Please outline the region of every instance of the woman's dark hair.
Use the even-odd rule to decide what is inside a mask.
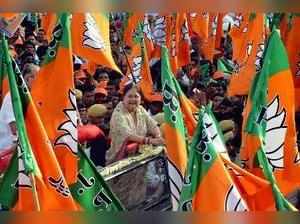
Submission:
[[[129,82],[131,83],[126,84],[123,91],[123,96],[125,96],[129,91],[130,90],[133,88],[136,88],[139,93],[141,93],[139,86],[133,83],[133,82]]]

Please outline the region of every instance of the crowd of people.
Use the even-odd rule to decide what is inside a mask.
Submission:
[[[131,83],[121,86],[122,75],[112,69],[98,65],[93,74],[89,70],[85,59],[73,55],[74,80],[79,119],[78,136],[79,142],[85,147],[90,147],[90,157],[96,166],[104,166],[123,158],[128,154],[137,152],[137,144],[164,145],[163,132],[162,126],[164,122],[163,111],[163,103],[161,98],[154,99],[150,102],[144,98],[138,85]],[[226,93],[230,77],[217,71],[217,59],[223,59],[232,64],[232,50],[229,37],[226,33],[221,42],[221,47],[214,57],[213,61],[206,60],[201,51],[201,41],[194,35],[191,40],[191,63],[181,68],[176,77],[184,93],[198,107],[213,102],[213,111],[217,119],[222,125],[229,154],[234,161],[237,157],[241,143],[242,123],[242,113],[246,100],[245,96],[228,97]],[[46,53],[49,44],[45,36],[45,30],[41,29],[38,21],[32,21],[27,16],[21,26],[9,41],[10,52],[18,65],[29,86],[37,72]],[[130,51],[130,47],[124,45],[122,38],[122,25],[124,21],[123,14],[116,14],[111,21],[110,33],[112,53],[115,61],[123,73],[127,75],[129,67],[126,52]],[[9,94],[1,95],[2,101],[0,115],[0,150],[12,148],[16,142],[16,130],[14,118],[10,101]],[[161,69],[161,60],[150,61],[150,69],[156,89],[161,90]],[[299,131],[299,113],[296,119]]]

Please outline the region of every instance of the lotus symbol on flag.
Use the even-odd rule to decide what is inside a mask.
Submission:
[[[99,32],[99,28],[98,30],[97,25],[93,17],[88,13],[86,15],[86,21],[84,25],[85,26],[85,30],[83,36],[84,36],[83,41],[83,45],[84,47],[88,47],[99,50],[104,50],[105,48],[105,43],[100,33]]]
[[[69,97],[71,108],[67,109],[63,109],[65,114],[68,119],[61,124],[58,128],[58,130],[62,131],[65,133],[63,134],[57,138],[54,145],[63,145],[67,147],[72,153],[76,155],[78,150],[77,149],[78,144],[77,141],[77,123],[76,102],[76,97],[73,91],[69,89]]]
[[[143,32],[149,40],[152,40],[153,38],[151,31],[150,22],[149,24],[148,16],[147,12],[144,17],[143,30]]]
[[[177,209],[179,205],[180,196],[182,188],[184,183],[184,179],[181,174],[179,170],[177,168],[172,162],[172,161],[168,159],[168,170],[170,186],[170,189],[172,197],[171,197],[172,199],[173,209]]]
[[[137,83],[138,82],[141,80],[141,74],[142,60],[142,56],[138,56],[133,58],[132,72],[133,74],[128,78],[132,79],[132,75]]]
[[[227,193],[225,201],[225,212],[241,212],[246,211],[248,210],[246,205],[242,198],[241,198],[240,194],[236,188],[235,186],[231,185]]]
[[[233,25],[237,27],[238,28],[242,27],[241,26],[241,24],[243,20],[243,16],[240,14],[238,15],[237,15],[233,18],[234,20]]]
[[[285,124],[286,118],[286,110],[283,108],[280,112],[280,100],[278,94],[269,104],[267,108],[266,116],[265,118],[267,122],[266,128],[265,149],[266,156],[268,160],[274,171],[276,169],[284,169],[284,145],[287,128]]]
[[[161,17],[156,18],[153,30],[153,36],[156,43],[161,46],[166,43],[166,36],[165,27],[166,29],[165,17],[161,16]]]

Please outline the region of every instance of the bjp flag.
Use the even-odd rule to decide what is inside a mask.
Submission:
[[[197,34],[201,39],[208,39],[209,33],[208,34],[209,26],[209,13],[205,12],[194,12],[188,14],[188,22],[189,26],[193,32]]]
[[[294,82],[295,94],[295,109],[296,111],[300,111],[300,45],[299,41],[300,35],[300,16],[298,15],[294,15],[291,19],[290,29],[287,29],[287,31],[285,31],[285,43],[290,64]]]
[[[5,176],[4,181],[0,188],[1,194],[5,197],[1,197],[2,203],[12,210],[19,211],[73,211],[78,209],[77,205],[73,199],[58,162],[46,132],[44,128],[25,82],[16,64],[12,62],[8,54],[7,44],[6,40],[2,39],[2,51],[6,52],[4,57],[6,62],[8,76],[10,87],[13,107],[19,139],[17,147],[17,152]]]
[[[47,12],[46,14],[41,17],[41,28],[44,29],[46,38],[48,41],[49,43],[51,40],[52,32],[55,27],[55,26],[57,23],[57,17],[56,13],[51,12]]]
[[[259,71],[261,67],[261,60],[263,55],[265,35],[264,30],[264,14],[260,13],[248,15],[249,17],[247,24],[243,25],[240,32],[239,30],[239,36],[233,37],[233,46],[237,46],[233,48],[234,57],[236,57],[237,69],[236,73],[231,76],[230,82],[228,88],[228,93],[230,96],[237,95],[247,95],[254,77],[255,73]]]
[[[64,13],[59,16],[57,24],[52,33],[52,40],[49,45],[45,60],[41,67],[36,79],[33,84],[32,89],[32,96],[45,128],[53,146],[57,157],[65,177],[68,183],[72,183],[76,182],[77,172],[77,164],[78,160],[77,153],[77,125],[76,98],[74,92],[74,83],[72,57],[70,25],[70,18],[68,14]]]
[[[99,65],[102,65],[110,68],[122,74],[122,73],[116,64],[112,56],[109,34],[109,19],[107,15],[100,13],[73,13],[72,16],[72,23],[71,27],[72,35],[72,45],[73,53],[86,59],[89,61],[92,61]]]
[[[129,13],[129,16],[125,22],[124,33],[124,43],[128,46],[132,47],[135,43],[134,42],[134,35],[137,30],[136,30],[140,22],[141,23],[143,21],[144,17],[144,15],[140,13]]]
[[[214,125],[212,117],[210,112],[210,108],[202,108],[199,113],[199,121],[190,147],[189,156],[186,175],[185,175],[180,202],[180,211],[213,212],[239,212],[249,211],[249,207],[236,186],[232,178],[228,172],[218,152],[219,148],[224,148],[219,143],[220,138],[208,130]]]
[[[252,84],[244,114],[244,131],[242,140],[241,157],[245,167],[251,172],[258,175],[261,174],[259,167],[259,158],[263,159],[267,161],[266,167],[270,167],[271,171],[274,175],[281,191],[286,195],[299,187],[300,158],[296,142],[295,114],[294,101],[295,96],[294,92],[292,74],[289,66],[287,54],[284,46],[277,31],[273,31],[268,40],[264,58],[263,58],[261,71],[255,75],[255,78]]]
[[[169,179],[173,209],[174,210],[178,210],[180,196],[183,184],[183,180],[184,174],[186,170],[187,164],[188,153],[186,141],[186,133],[183,119],[180,107],[179,98],[176,88],[173,81],[173,76],[169,60],[168,51],[164,45],[161,52],[162,54],[162,83],[163,89],[162,93],[164,106],[163,106],[165,122],[164,128],[165,132],[165,139],[167,152],[168,162]]]
[[[209,14],[208,31],[208,38],[203,40],[202,43],[202,50],[204,55],[206,59],[212,61],[213,59],[214,54],[215,50],[216,31],[218,18],[218,14],[216,13],[211,13]]]

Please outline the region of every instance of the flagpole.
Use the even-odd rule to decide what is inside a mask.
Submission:
[[[133,71],[131,66],[127,55],[124,48],[124,43],[122,39],[121,40],[121,36],[116,26],[115,27],[115,22],[113,21],[113,25],[115,29],[118,36],[119,41],[120,39],[121,44],[121,48],[122,52],[126,59],[126,62],[130,71],[134,83],[137,84],[137,82],[133,74]],[[110,13],[112,18],[114,21],[114,17],[112,13]]]
[[[30,173],[30,177],[32,185],[33,200],[35,205],[36,211],[41,211],[40,206],[40,204],[37,191],[35,178],[34,177],[33,173]]]

